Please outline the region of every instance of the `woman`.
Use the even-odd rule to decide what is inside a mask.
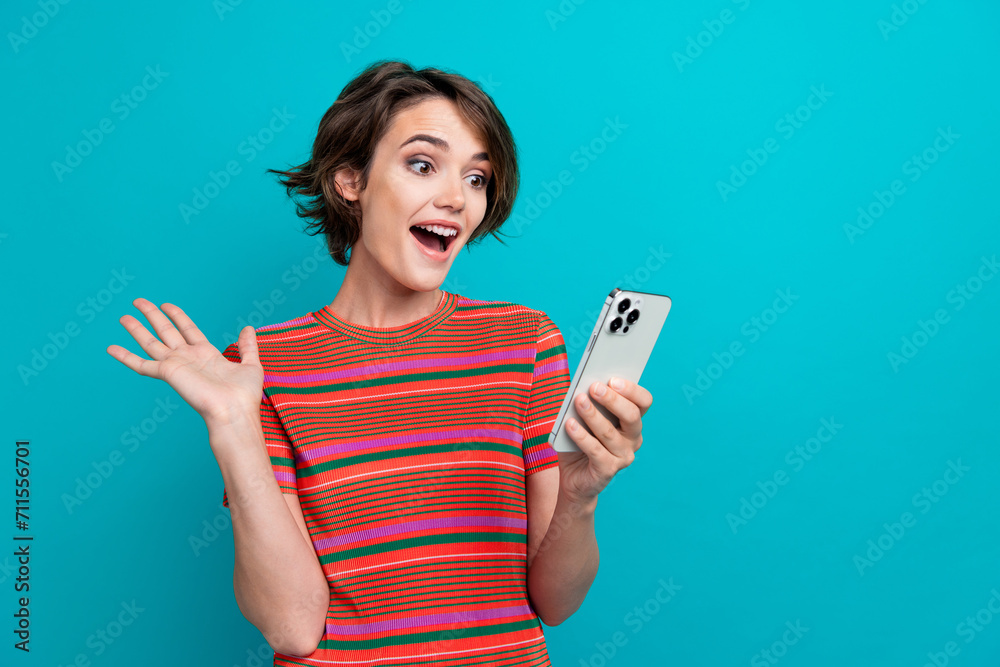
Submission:
[[[539,620],[556,626],[579,608],[596,574],[599,554],[593,527],[597,496],[618,471],[629,465],[641,443],[641,418],[653,401],[648,390],[629,382],[619,390],[595,383],[590,394],[620,418],[619,429],[581,400],[577,405],[589,428],[569,428],[581,452],[556,454],[546,442],[570,380],[562,334],[544,312],[505,302],[473,300],[439,289],[459,249],[496,231],[510,213],[519,183],[514,140],[491,98],[462,76],[433,69],[413,70],[406,62],[375,62],[346,86],[321,121],[309,162],[282,174],[287,189],[311,199],[298,212],[326,236],[331,256],[348,269],[332,303],[303,317],[242,332],[221,355],[177,305],[134,301],[161,340],[128,314],[120,321],[152,359],[147,361],[114,344],[107,352],[137,373],[165,380],[204,418],[225,485],[224,500],[231,510],[235,550],[234,589],[240,609],[275,649],[275,665],[351,664],[550,665]]]

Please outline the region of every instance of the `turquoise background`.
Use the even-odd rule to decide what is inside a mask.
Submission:
[[[137,297],[180,304],[221,350],[247,321],[256,325],[295,318],[332,302],[344,272],[303,229],[284,191],[264,170],[297,164],[307,158],[319,119],[344,85],[368,63],[384,57],[451,69],[484,84],[507,118],[521,150],[522,187],[505,247],[493,240],[460,255],[443,287],[466,296],[522,303],[546,311],[562,329],[574,370],[602,299],[613,286],[669,294],[675,304],[641,382],[656,399],[643,421],[644,448],[601,496],[596,523],[603,562],[582,609],[561,626],[544,629],[554,665],[988,665],[1000,659],[1000,619],[987,607],[1000,585],[997,323],[1000,303],[998,207],[999,5],[983,1],[797,3],[717,0],[676,3],[545,2],[497,5],[403,1],[399,14],[387,14],[388,2],[263,4],[16,1],[0,8],[0,60],[6,88],[0,264],[6,288],[3,496],[9,509],[0,540],[13,545],[13,441],[31,440],[31,655],[13,649],[13,557],[0,558],[2,664],[70,665],[79,656],[95,665],[252,665],[264,639],[239,613],[232,592],[233,544],[220,478],[201,419],[164,383],[136,375],[104,352],[112,342],[142,352],[118,321]],[[231,160],[241,171],[187,223],[180,211]],[[79,504],[67,508],[64,498],[117,451],[120,464]],[[53,167],[103,122],[114,127],[69,173]],[[274,108],[295,116],[255,154],[240,145],[269,124]],[[110,645],[96,638],[134,600],[136,617]],[[115,100],[142,84],[148,67],[162,72],[132,110]],[[877,209],[896,179],[900,194],[858,234],[858,207]],[[343,50],[376,16],[391,17],[357,53]],[[573,180],[551,199],[541,197],[565,169]],[[36,374],[22,374],[47,344],[50,357]],[[196,554],[189,539],[221,528]],[[127,273],[125,289],[107,291],[116,271]],[[771,312],[782,290],[793,304]],[[838,425],[815,440],[824,419]],[[911,162],[927,151],[926,171]],[[124,434],[146,427],[143,441]],[[794,450],[812,446],[808,462]]]

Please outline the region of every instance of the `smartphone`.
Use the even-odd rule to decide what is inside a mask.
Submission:
[[[664,295],[614,288],[606,299],[556,419],[548,441],[556,452],[577,452],[581,451],[563,425],[567,416],[573,416],[592,436],[593,434],[586,422],[576,411],[575,397],[581,393],[589,395],[589,386],[596,380],[606,384],[612,376],[638,383],[671,307],[671,299]],[[590,396],[592,405],[617,428],[621,424],[616,416]]]

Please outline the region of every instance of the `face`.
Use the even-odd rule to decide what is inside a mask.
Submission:
[[[365,278],[379,281],[395,293],[435,290],[442,284],[455,257],[483,220],[487,204],[486,189],[492,173],[485,146],[473,128],[466,123],[451,100],[434,98],[399,112],[376,148],[367,186],[363,191],[354,190],[346,173],[338,173],[337,182],[346,198],[356,201],[362,212],[361,236],[351,251],[350,266],[366,272]],[[413,229],[415,225],[436,226],[438,233],[447,230],[455,235],[444,237],[445,251],[440,250],[441,238],[438,234]]]

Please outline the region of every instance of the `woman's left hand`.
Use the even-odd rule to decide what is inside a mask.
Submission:
[[[560,452],[560,493],[566,494],[567,498],[581,504],[591,503],[618,472],[631,464],[642,442],[642,417],[652,405],[652,394],[640,385],[622,379],[623,388],[617,389],[595,381],[589,389],[590,399],[598,403],[618,418],[620,424],[617,428],[587,400],[587,395],[579,395],[575,401],[576,409],[594,435],[590,433],[571,416],[564,421],[567,432],[582,452]]]

